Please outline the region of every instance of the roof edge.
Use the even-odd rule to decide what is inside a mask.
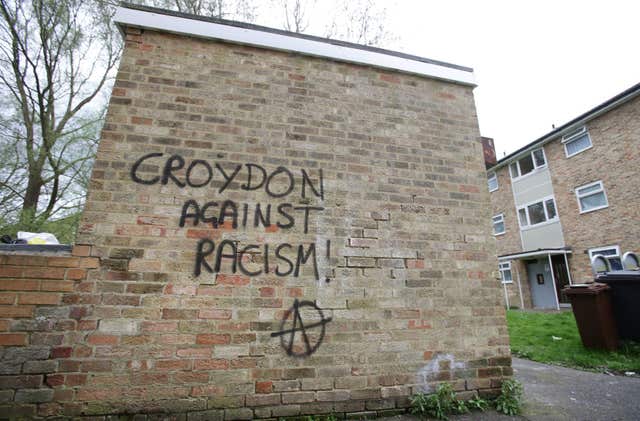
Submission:
[[[120,27],[125,26],[156,30],[201,38],[211,39],[301,54],[407,73],[438,79],[469,86],[477,86],[472,68],[466,67],[394,51],[315,36],[297,33],[240,22],[206,17],[146,6],[123,3],[116,9],[114,20]]]
[[[640,95],[640,82],[618,94],[557,128],[511,153],[501,159],[486,171],[494,171],[504,166],[514,158],[533,149],[543,145],[555,139],[564,133],[569,131],[590,121],[623,104]]]

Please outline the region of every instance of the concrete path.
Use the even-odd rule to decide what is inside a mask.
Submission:
[[[521,359],[513,358],[514,376],[524,384],[526,403],[523,415],[526,419],[538,421],[549,420],[640,420],[640,378],[634,377],[613,376],[548,365]]]
[[[493,411],[482,413],[475,412],[469,415],[449,417],[451,420],[462,421],[476,420],[481,421],[493,421],[520,420],[543,421],[582,420],[596,421],[601,420],[640,420],[640,378],[634,377],[613,376],[577,370],[533,362],[528,360],[513,358],[514,377],[524,384],[525,396],[525,404],[523,414],[517,417],[508,417]],[[406,415],[383,419],[387,421],[417,421],[421,418]]]

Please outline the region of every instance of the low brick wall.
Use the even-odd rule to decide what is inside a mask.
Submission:
[[[78,346],[77,339],[96,329],[98,320],[86,320],[86,308],[78,302],[76,293],[83,290],[88,270],[99,267],[99,258],[90,257],[90,246],[77,245],[71,253],[18,253],[1,252],[0,259],[0,379],[0,414],[26,417],[43,416],[60,412],[60,404],[54,402],[71,401],[76,387],[83,384],[92,366],[71,363],[75,358],[92,356],[91,348]]]

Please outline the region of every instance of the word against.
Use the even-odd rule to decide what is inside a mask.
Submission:
[[[134,182],[145,185],[174,185],[180,188],[208,188],[214,190],[213,185],[217,186],[213,193],[222,194],[233,184],[246,191],[263,191],[271,198],[280,199],[295,196],[305,199],[314,196],[324,201],[324,182],[322,168],[312,172],[302,169],[294,171],[282,166],[270,171],[257,164],[251,163],[238,164],[225,168],[219,164],[200,159],[192,160],[189,164],[180,154],[166,157],[163,153],[155,152],[144,155],[135,161],[129,174]],[[302,266],[306,264],[312,265],[316,280],[319,280],[316,243],[293,245],[287,243],[273,244],[251,244],[243,246],[232,240],[224,240],[217,244],[206,237],[197,242],[194,272],[194,276],[200,276],[203,272],[214,273],[230,269],[233,274],[239,271],[248,276],[268,274],[272,269],[276,276],[299,276]],[[198,201],[194,199],[187,199],[182,206],[179,221],[179,227],[205,225],[209,225],[215,229],[221,226],[244,229],[275,226],[286,231],[301,223],[304,235],[308,233],[310,218],[325,209],[319,206],[297,205],[290,203],[239,203],[225,198],[217,199]],[[261,268],[246,268],[248,255],[261,255]],[[325,249],[328,260],[330,256],[330,241],[327,239]],[[222,266],[223,261],[231,264]]]

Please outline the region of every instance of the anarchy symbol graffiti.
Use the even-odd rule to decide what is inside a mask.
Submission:
[[[306,357],[311,355],[318,349],[322,342],[325,334],[325,325],[331,321],[331,317],[325,318],[323,312],[314,302],[308,301],[303,301],[299,302],[296,298],[292,307],[285,312],[280,327],[280,331],[271,333],[271,337],[280,337],[281,344],[289,356],[298,357]],[[304,322],[301,313],[311,319]]]

